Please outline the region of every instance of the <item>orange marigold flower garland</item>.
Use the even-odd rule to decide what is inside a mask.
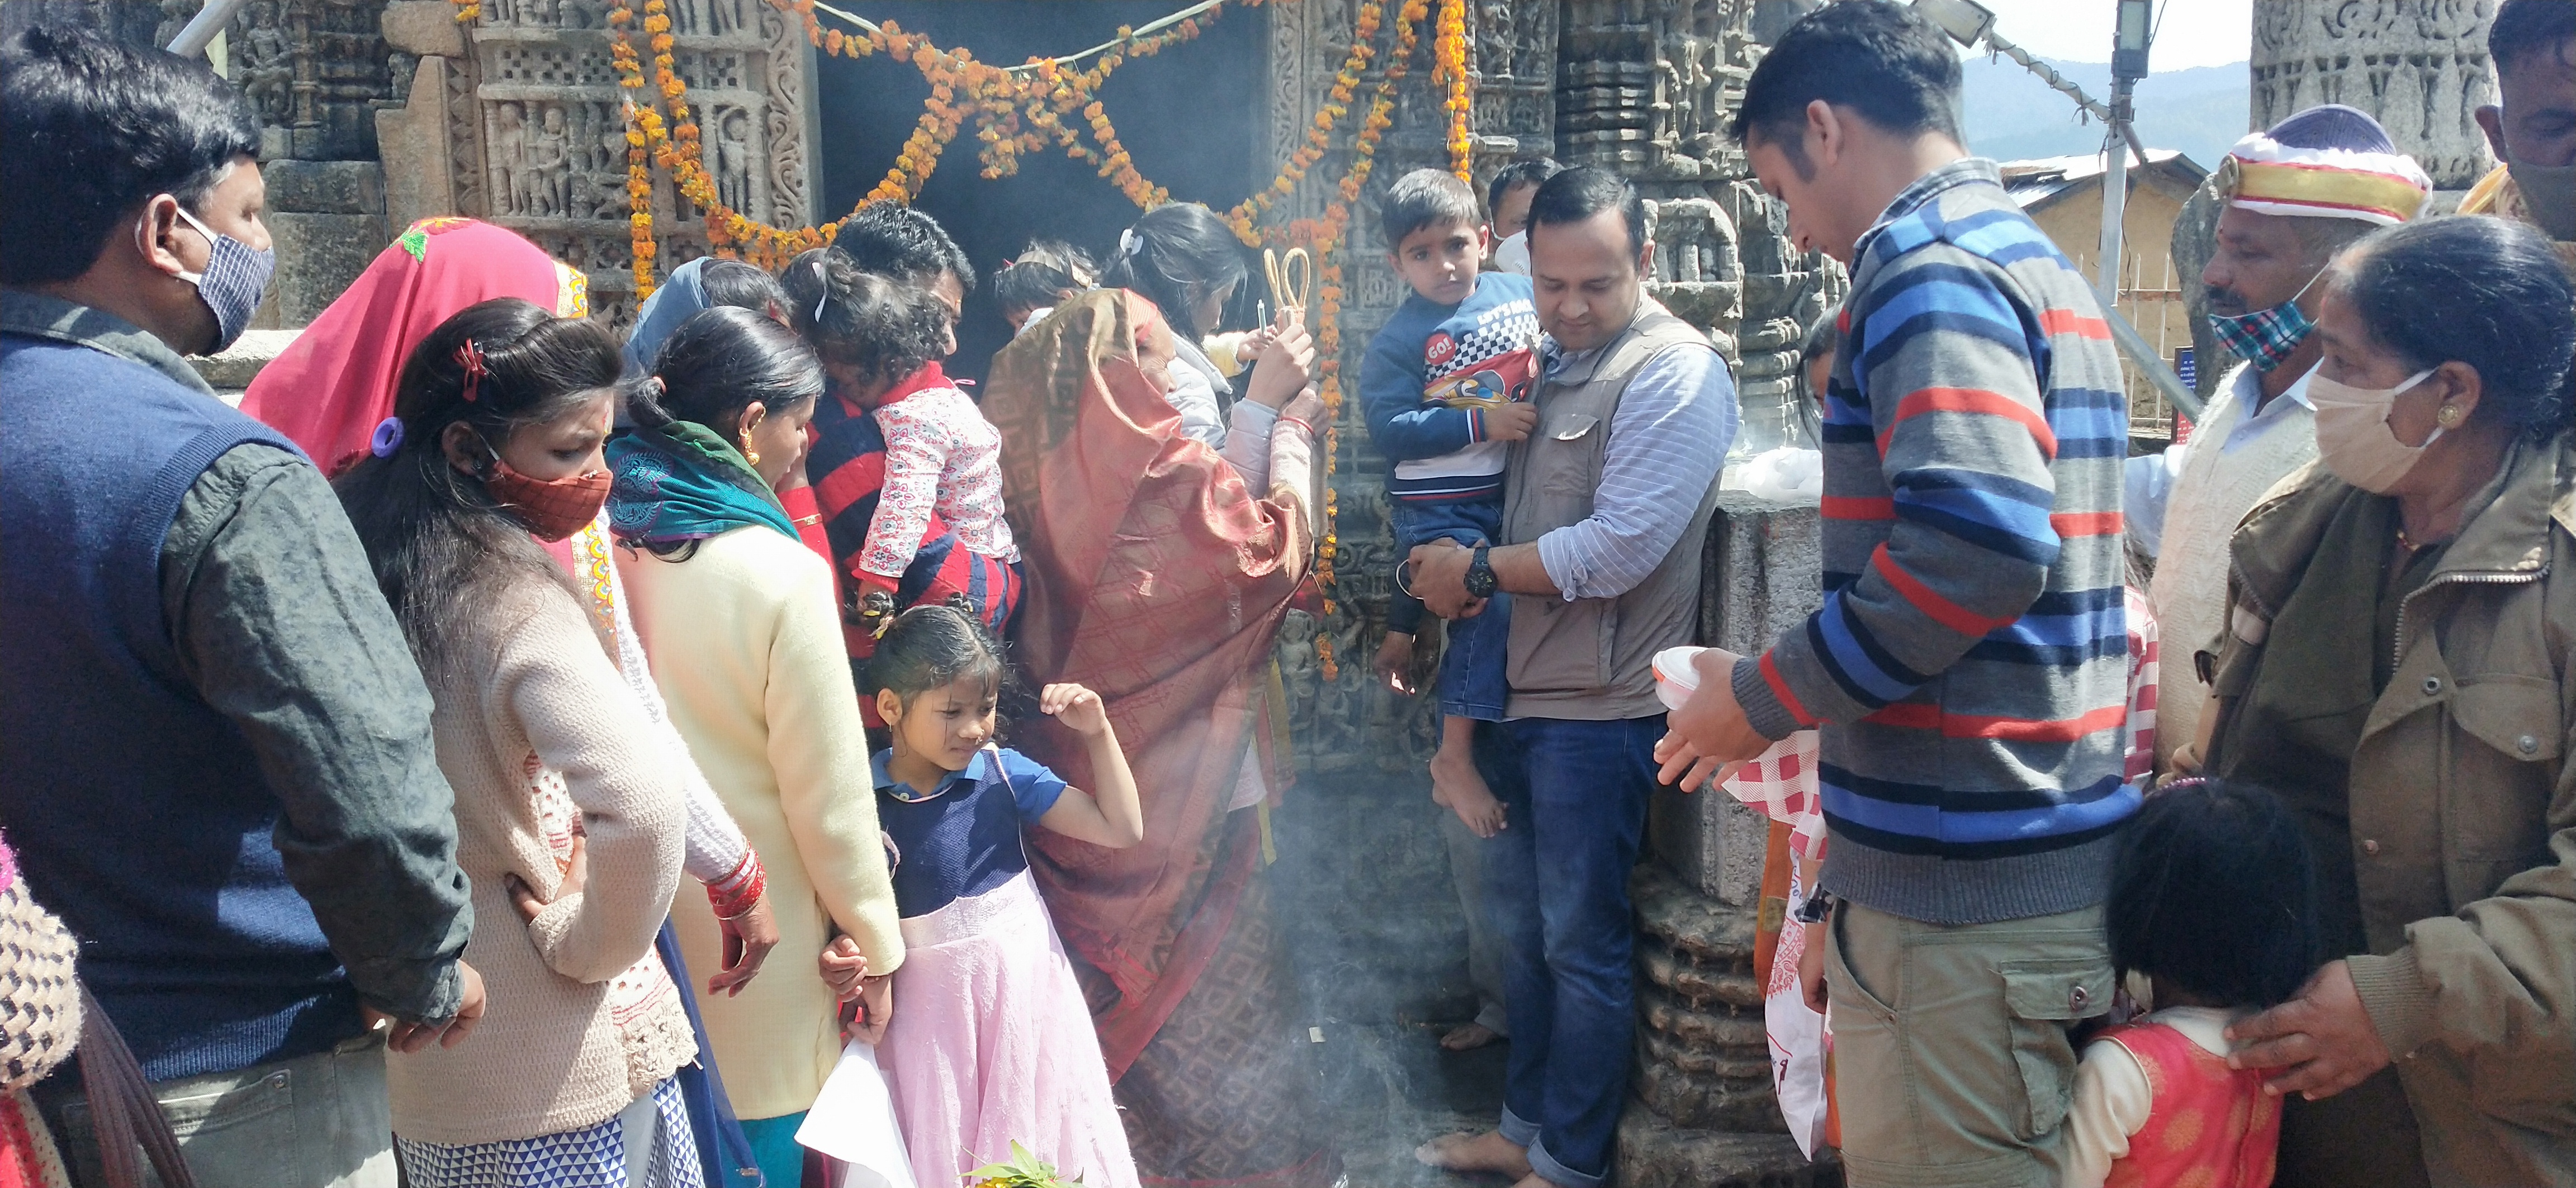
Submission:
[[[1319,393],[1326,407],[1323,449],[1325,460],[1324,529],[1318,551],[1316,574],[1323,610],[1316,639],[1319,666],[1326,681],[1338,681],[1339,667],[1331,643],[1330,620],[1337,610],[1335,565],[1338,555],[1337,496],[1330,483],[1338,468],[1338,427],[1344,402],[1340,379],[1340,306],[1344,296],[1343,273],[1336,251],[1349,224],[1350,214],[1373,168],[1375,151],[1391,124],[1397,86],[1409,71],[1422,22],[1429,16],[1430,0],[1407,0],[1398,17],[1396,46],[1354,143],[1354,160],[1321,220],[1292,222],[1287,236],[1310,243],[1321,265],[1314,322],[1317,339]]]
[[[1440,0],[1435,53],[1434,85],[1445,87],[1445,105],[1450,121],[1446,140],[1451,170],[1459,179],[1472,183],[1472,92],[1467,63],[1468,42],[1465,15],[1465,0]]]

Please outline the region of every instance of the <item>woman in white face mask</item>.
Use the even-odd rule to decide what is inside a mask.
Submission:
[[[2233,537],[2232,609],[2215,668],[2215,711],[2202,717],[2207,773],[2273,789],[2302,824],[2316,862],[2324,964],[2297,999],[2231,1026],[2231,1065],[2260,1071],[2283,1102],[2278,1184],[2560,1184],[2576,1177],[2576,823],[2576,445],[2571,447],[2570,372],[2576,372],[2576,290],[2542,235],[2505,220],[2465,216],[2392,226],[2353,245],[2327,274],[2319,327],[2325,356],[2310,386],[2321,463],[2259,502]]]

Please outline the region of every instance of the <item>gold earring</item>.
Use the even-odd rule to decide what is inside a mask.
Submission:
[[[756,467],[760,460],[760,454],[752,448],[749,430],[745,430],[740,435],[740,443],[741,449],[749,464]]]
[[[2456,427],[2462,416],[2460,409],[2456,406],[2445,404],[2437,414],[2437,422],[2441,427],[2448,428]]]

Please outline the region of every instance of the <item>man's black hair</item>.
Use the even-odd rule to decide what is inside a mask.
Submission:
[[[2179,783],[2148,796],[2134,818],[2116,835],[2104,924],[2113,965],[2121,971],[2146,974],[2223,1008],[2268,1008],[2290,999],[2323,960],[2312,859],[2299,825],[2270,792],[2250,785],[2208,779]]]
[[[155,50],[129,47],[88,31],[37,26],[0,44],[0,193],[8,194],[14,207],[0,236],[0,284],[33,285],[79,278],[97,262],[109,234],[154,195],[169,193],[194,212],[236,158],[257,156],[261,132],[250,101],[203,63]]]
[[[1534,241],[1536,227],[1581,222],[1609,209],[1619,209],[1624,220],[1632,258],[1642,252],[1648,239],[1643,200],[1638,189],[1620,174],[1595,166],[1583,165],[1565,169],[1541,184],[1531,201],[1527,222]]]
[[[2499,77],[2516,70],[2526,61],[2547,51],[2565,61],[2565,43],[2576,38],[2576,4],[2565,0],[2506,0],[2498,7],[2490,27],[2487,43],[2493,67]]]
[[[1513,189],[1524,185],[1536,187],[1542,184],[1566,168],[1551,158],[1543,156],[1515,161],[1499,169],[1488,184],[1486,210],[1489,217],[1498,212],[1503,198]]]
[[[863,208],[844,225],[834,242],[861,270],[925,286],[945,272],[957,278],[961,292],[972,293],[978,277],[966,254],[932,217],[911,207],[882,201]]]
[[[1463,225],[1472,229],[1479,220],[1474,192],[1468,183],[1442,168],[1420,168],[1403,175],[1390,188],[1380,205],[1381,234],[1388,252],[1397,252],[1405,238],[1429,226]]]
[[[1886,0],[1840,0],[1822,7],[1793,23],[1751,73],[1732,129],[1737,140],[1750,146],[1756,137],[1781,149],[1804,177],[1809,168],[1802,148],[1807,105],[1816,100],[1853,111],[1882,131],[1905,137],[1937,132],[1959,142],[1962,71],[1954,45],[1938,27],[1911,7]]]

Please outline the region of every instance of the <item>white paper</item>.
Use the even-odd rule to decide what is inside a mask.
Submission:
[[[872,1045],[851,1039],[796,1134],[797,1143],[847,1164],[850,1170],[844,1181],[846,1188],[917,1188],[889,1089]]]

